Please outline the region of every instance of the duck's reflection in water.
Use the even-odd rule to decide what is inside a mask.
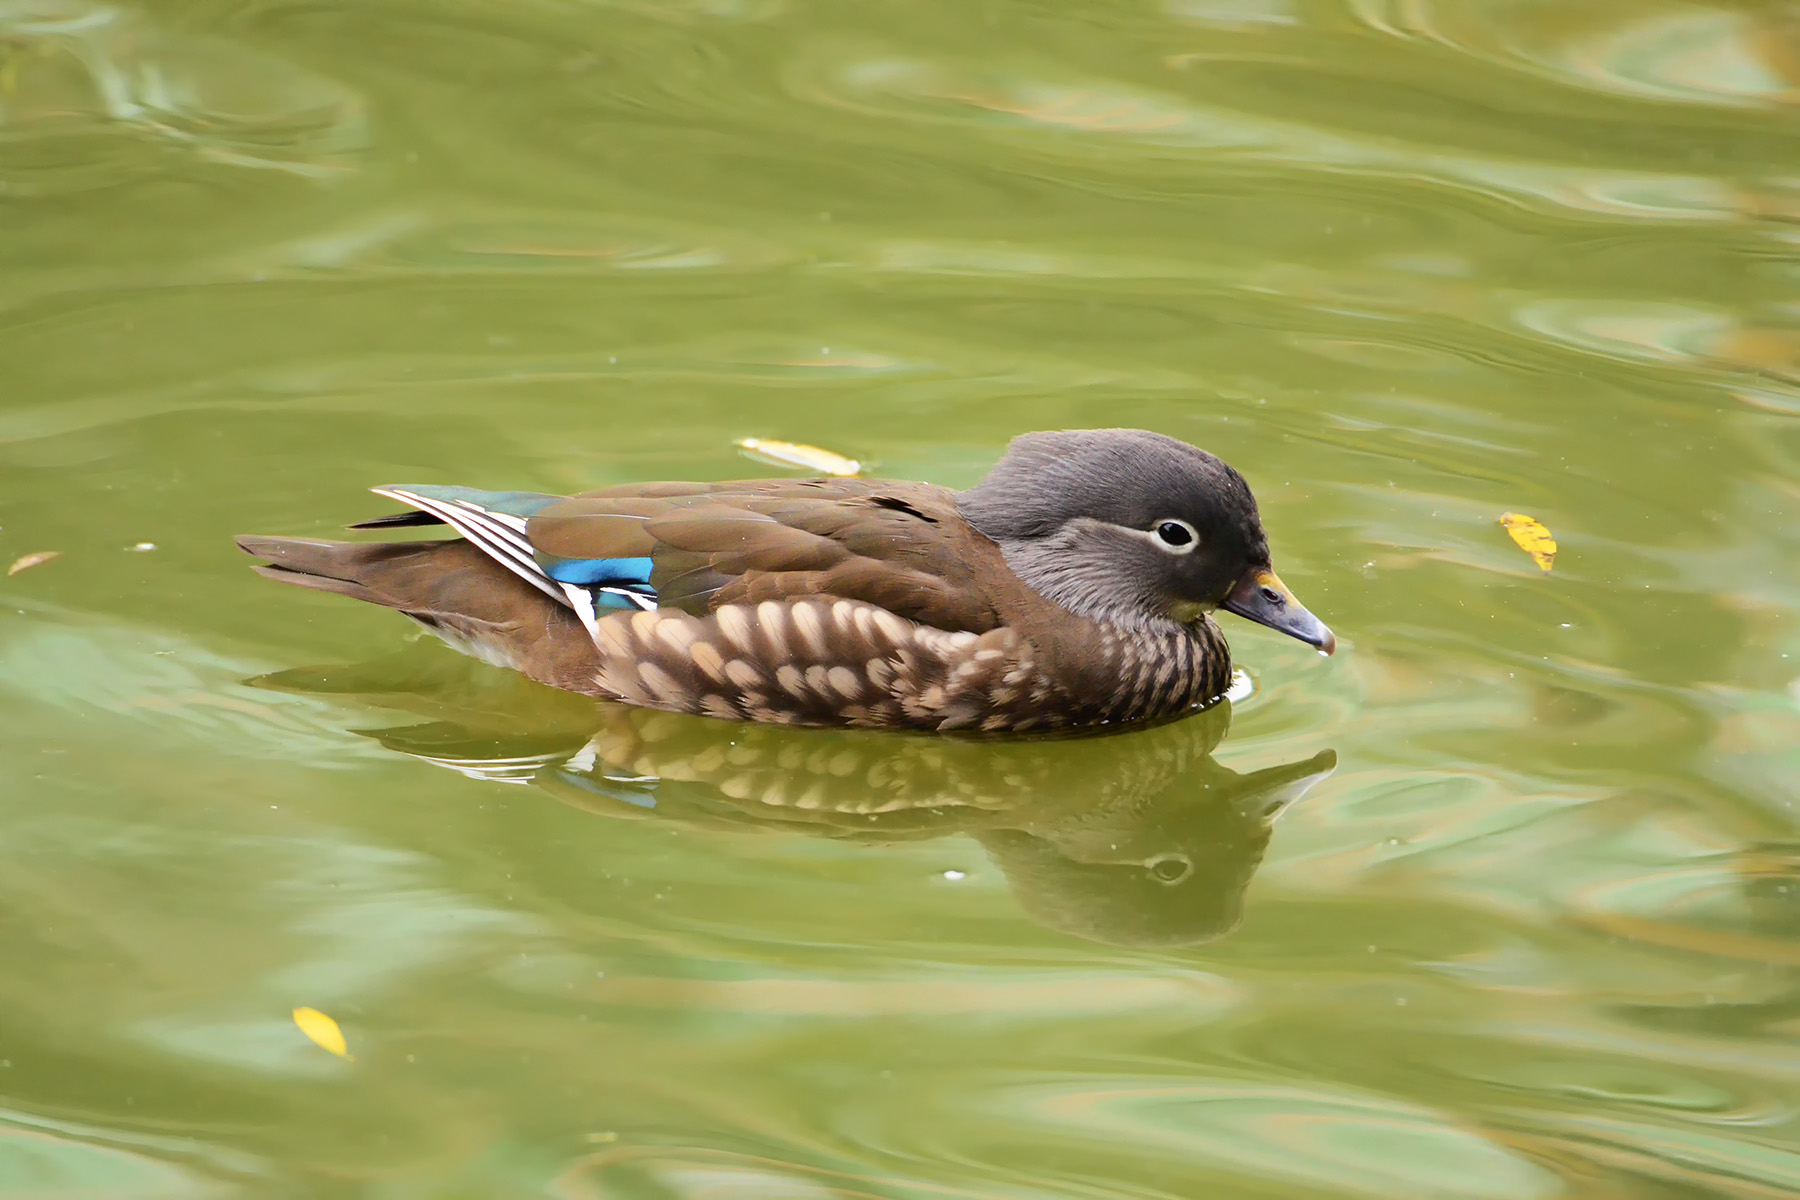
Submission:
[[[962,833],[983,844],[1027,914],[1045,926],[1091,940],[1130,946],[1176,946],[1214,940],[1238,925],[1247,884],[1262,858],[1276,817],[1335,769],[1336,752],[1241,774],[1211,757],[1229,727],[1229,704],[1159,726],[1104,736],[988,739],[750,725],[643,710],[574,696],[427,647],[358,667],[280,672],[258,682],[281,690],[335,694],[429,718],[424,722],[363,732],[387,747],[483,779],[536,786],[568,804],[599,815],[670,820],[703,827],[791,831],[881,846]]]

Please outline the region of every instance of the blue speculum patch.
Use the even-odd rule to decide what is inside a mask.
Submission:
[[[652,558],[646,557],[633,557],[561,560],[546,565],[545,570],[549,577],[559,582],[587,586],[610,584],[625,586],[648,584],[652,566]]]

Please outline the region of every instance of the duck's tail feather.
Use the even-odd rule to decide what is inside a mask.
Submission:
[[[375,543],[326,542],[309,539],[247,535],[236,538],[239,548],[268,562],[253,569],[277,581],[348,596],[398,610],[421,619],[459,615],[481,623],[513,624],[515,614],[537,608],[543,597],[473,544],[463,540]]]
[[[253,569],[277,581],[350,597],[402,612],[466,653],[555,686],[592,693],[596,651],[579,618],[467,540],[366,544],[246,535],[236,539],[243,551],[267,561]]]
[[[405,571],[395,560],[416,559],[435,548],[433,543],[387,544],[334,543],[306,539],[244,535],[235,540],[246,553],[269,561],[253,568],[257,573],[273,580],[347,596],[403,611],[424,597],[406,595],[406,589],[393,590],[395,570]]]

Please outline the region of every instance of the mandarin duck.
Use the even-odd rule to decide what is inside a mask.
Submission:
[[[447,524],[459,539],[359,544],[252,535],[237,539],[266,577],[395,608],[465,652],[559,688],[667,711],[780,724],[990,732],[1071,729],[1169,717],[1213,703],[1230,685],[1230,649],[1210,613],[1219,607],[1332,653],[1336,638],[1276,577],[1255,501],[1242,476],[1215,456],[1168,436],[1134,430],[1081,430],[1021,435],[984,481],[961,493],[922,483],[844,477],[624,485],[569,497],[426,485],[374,487],[410,510],[352,526],[362,530]]]

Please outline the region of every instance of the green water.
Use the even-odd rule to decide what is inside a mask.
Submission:
[[[1651,1199],[1800,1196],[1800,21],[1776,3],[1226,0],[1116,2],[733,0],[287,3],[0,0],[0,562],[60,551],[0,583],[0,1194],[38,1198],[202,1196],[678,1200],[1442,1197]],[[1160,429],[1226,456],[1256,488],[1283,578],[1342,638],[1336,659],[1226,617],[1254,691],[1227,713],[1106,740],[986,748],[649,718],[538,690],[423,643],[395,615],[256,579],[231,533],[322,535],[391,507],[362,489],[397,480],[563,491],[633,480],[762,474],[732,446],[743,435],[815,441],[897,476],[968,485],[1021,430],[1118,424]],[[1508,509],[1545,521],[1562,547],[1546,576],[1498,525]],[[353,1062],[306,1042],[288,1015],[306,1005],[341,1022]]]

